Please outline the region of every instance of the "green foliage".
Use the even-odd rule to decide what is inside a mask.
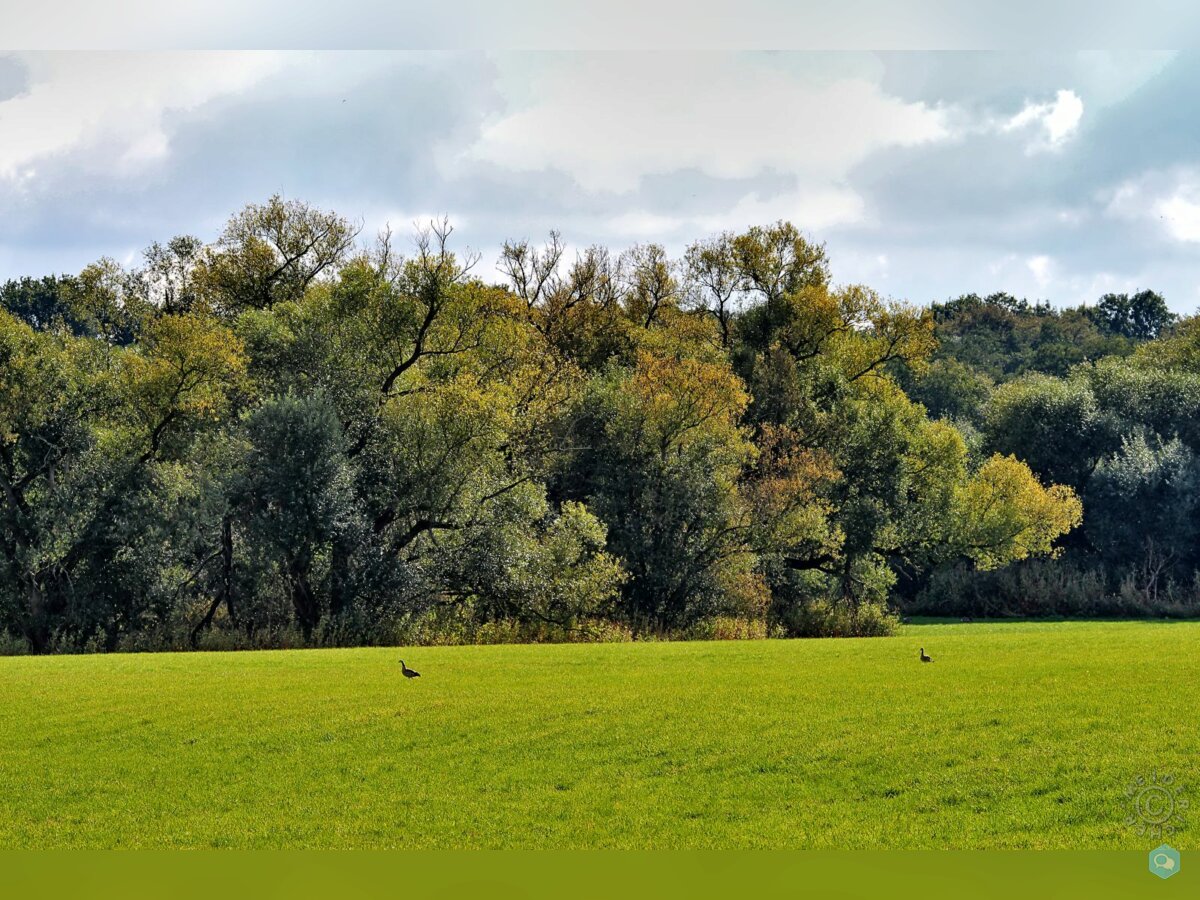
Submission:
[[[1076,554],[1065,554],[1061,559],[1031,559],[999,569],[979,571],[961,563],[936,569],[918,592],[901,602],[903,612],[921,616],[991,618],[1035,617],[1106,618],[1200,618],[1200,576],[1147,582],[1147,572],[1140,564],[1124,567],[1098,565],[1096,559]]]
[[[1043,375],[1029,375],[998,388],[984,412],[982,427],[986,445],[992,452],[1015,456],[1025,462],[1042,478],[1081,490],[1099,460],[1119,446],[1119,427],[1101,406],[1089,384],[1083,379],[1057,379]]]
[[[1054,541],[1080,524],[1083,506],[1071,488],[1061,485],[1044,488],[1025,465],[1012,456],[1003,457],[998,455],[987,460],[971,478],[959,488],[955,502],[960,511],[961,533],[959,537],[964,554],[982,569],[992,569],[1033,556],[1052,556],[1056,553]]]
[[[352,540],[361,528],[353,502],[353,474],[344,453],[344,437],[333,407],[322,394],[305,397],[290,395],[270,398],[248,415],[245,425],[246,457],[230,489],[232,505],[250,540],[261,545],[284,579],[297,621],[307,638],[326,612],[317,578],[334,542]]]
[[[932,417],[971,422],[977,421],[994,388],[993,382],[988,376],[953,358],[939,358],[932,361],[926,371],[919,376],[911,374],[906,370],[902,383],[908,396],[915,401],[924,405]]]
[[[1171,369],[1192,373],[1200,373],[1200,316],[1193,315],[1180,320],[1170,333],[1158,340],[1140,345],[1134,355],[1135,361],[1145,367]]]
[[[1178,369],[1143,365],[1140,360],[1128,361],[1107,359],[1073,373],[1075,378],[1087,385],[1095,396],[1097,405],[1115,422],[1117,431],[1125,436],[1143,428],[1166,439],[1177,438],[1194,450],[1200,450],[1200,374]]]
[[[542,248],[510,243],[501,256],[508,285],[486,285],[452,249],[447,222],[417,231],[412,254],[399,256],[386,232],[372,247],[355,247],[356,229],[336,214],[277,197],[236,214],[211,247],[185,236],[151,246],[136,270],[103,260],[74,277],[6,285],[0,329],[0,463],[5,541],[0,565],[0,626],[41,650],[76,647],[195,646],[387,642],[418,622],[437,621],[468,640],[510,634],[568,636],[597,628],[674,635],[741,621],[749,634],[879,633],[894,594],[938,567],[967,558],[983,569],[1058,551],[1057,540],[1079,521],[1071,490],[1043,484],[1017,459],[986,456],[1006,441],[1023,447],[1046,410],[1005,388],[989,399],[986,379],[936,354],[936,316],[858,286],[833,286],[824,249],[784,222],[695,244],[677,261],[658,245],[584,250],[569,265],[557,234]],[[1141,364],[1123,370],[1098,366],[1067,385],[1097,406],[1123,378],[1150,396],[1190,397],[1191,383]],[[971,439],[905,394],[905,384],[940,415],[983,419],[984,440]],[[1169,421],[1182,441],[1191,441],[1186,412]],[[1030,462],[1058,464],[1062,449],[1052,445]],[[1164,431],[1168,403],[1144,425]]]
[[[1200,462],[1193,451],[1176,439],[1160,445],[1150,443],[1142,434],[1127,438],[1120,451],[1100,462],[1089,483],[1085,499],[1090,513],[1086,534],[1092,545],[1112,564],[1143,568],[1148,592],[1156,591],[1162,579],[1176,572],[1191,572],[1200,560],[1200,516]]]
[[[1075,569],[1096,568],[1102,595],[1116,597],[1108,606],[1134,610],[1157,608],[1157,597],[1187,593],[1200,561],[1193,547],[1195,536],[1191,523],[1199,490],[1195,455],[1200,446],[1200,375],[1187,366],[1190,329],[1186,326],[1164,339],[1143,345],[1131,359],[1109,358],[1075,368],[1066,379],[1031,375],[999,387],[983,412],[983,446],[992,451],[1016,455],[1042,477],[1072,486],[1084,498],[1084,527],[1069,544]],[[1056,608],[1052,599],[1038,601],[1046,609]]]
[[[210,317],[184,314],[161,316],[148,325],[140,343],[118,357],[117,388],[129,420],[125,423],[115,423],[116,440],[141,450],[141,461],[152,460],[169,451],[181,452],[170,444],[193,439],[197,431],[216,425],[229,411],[234,393],[238,390],[246,365],[243,347],[232,333]]]
[[[1026,300],[1001,293],[983,297],[972,294],[932,306],[939,346],[936,358],[957,361],[995,382],[1003,382],[1032,372],[1063,376],[1075,365],[1110,355],[1127,356],[1144,336],[1142,331],[1114,323],[1112,328],[1097,308],[1082,307],[1057,309],[1046,303],[1029,304]],[[1170,320],[1155,319],[1160,329]]]
[[[133,341],[144,322],[153,314],[153,307],[138,291],[138,275],[126,272],[113,260],[103,259],[85,268],[78,276],[25,278],[0,285],[0,307],[39,331],[56,331],[78,336],[96,337],[114,344],[126,345]]]
[[[818,594],[807,602],[792,604],[781,610],[780,616],[787,633],[791,636],[803,638],[816,637],[879,637],[894,634],[899,620],[882,602],[866,602],[850,607]]]
[[[589,622],[614,618],[619,590],[626,576],[618,559],[605,551],[606,527],[583,504],[566,502],[557,516],[551,513],[543,495],[530,485],[523,485],[487,509],[488,518],[468,535],[450,541],[445,566],[451,573],[448,580],[470,599],[472,611],[483,620],[554,626],[568,631],[587,627]]]
[[[586,501],[608,526],[609,549],[622,559],[631,576],[623,591],[628,616],[675,627],[697,616],[740,611],[740,607],[758,602],[751,570],[753,559],[747,540],[749,511],[738,488],[738,478],[754,452],[739,423],[748,399],[736,377],[725,366],[694,359],[675,360],[640,351],[634,368],[615,366],[593,380],[573,426],[574,439],[587,449],[573,453],[562,476],[562,492]]]
[[[299,201],[285,201],[276,194],[266,204],[248,206],[229,221],[215,245],[198,257],[194,278],[198,293],[212,308],[234,313],[244,309],[272,308],[276,303],[300,300],[309,286],[340,262],[352,244],[356,231],[346,220],[335,214],[321,211]]]
[[[1152,340],[1164,334],[1178,318],[1169,309],[1163,297],[1155,292],[1145,290],[1131,296],[1124,294],[1105,294],[1096,305],[1096,317],[1104,329],[1113,334],[1140,341]]]
[[[72,279],[46,276],[38,279],[27,277],[7,282],[0,287],[0,306],[13,316],[38,330],[48,330],[55,327],[62,327],[76,334],[83,332],[83,325],[76,320],[67,299]]]

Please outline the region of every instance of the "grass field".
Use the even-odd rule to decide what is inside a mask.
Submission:
[[[1177,623],[907,625],[899,636],[884,639],[552,646],[518,646],[93,656],[0,659],[0,847],[494,847],[1145,848],[1147,840],[1125,825],[1127,784],[1137,776],[1166,771],[1200,794],[1200,624]],[[1181,849],[1200,846],[1191,819],[1170,840]],[[399,674],[400,655],[424,676],[407,683]],[[917,661],[921,645],[936,658],[930,666]]]

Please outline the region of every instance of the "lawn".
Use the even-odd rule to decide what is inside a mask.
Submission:
[[[1184,788],[1200,789],[1200,623],[913,624],[887,639],[339,650],[0,659],[0,847],[474,847],[1145,848],[1148,840],[1126,826],[1126,787],[1136,776],[1169,771]],[[1180,849],[1200,846],[1191,819],[1170,838]],[[396,661],[400,655],[423,676],[406,682]],[[922,645],[936,660],[930,665],[917,660]]]

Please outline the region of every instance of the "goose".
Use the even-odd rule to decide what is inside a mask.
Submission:
[[[420,673],[407,667],[403,660],[401,658],[400,663],[404,677],[409,679],[413,678],[420,677]]]
[[[923,648],[921,648],[920,653],[920,659],[923,663],[927,663],[932,662],[932,658],[927,655],[926,654]]]

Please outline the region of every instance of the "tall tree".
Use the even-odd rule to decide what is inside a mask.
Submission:
[[[263,205],[250,205],[230,219],[216,243],[197,258],[194,279],[199,294],[216,309],[233,314],[244,309],[269,309],[277,303],[300,300],[309,286],[326,273],[331,273],[347,257],[359,230],[336,213],[322,211],[299,201],[286,201],[276,194]]]

